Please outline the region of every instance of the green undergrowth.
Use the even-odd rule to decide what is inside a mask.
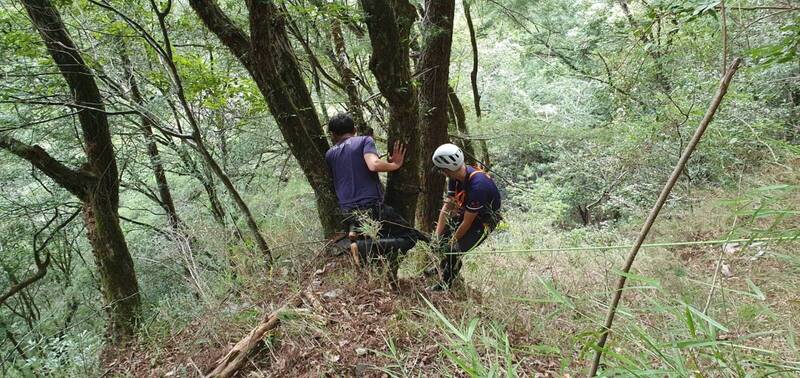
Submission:
[[[431,376],[530,376],[535,371],[552,375],[585,373],[627,249],[574,250],[578,247],[630,245],[636,236],[646,209],[638,217],[584,227],[567,226],[561,221],[568,208],[556,185],[542,179],[517,196],[505,219],[488,241],[464,258],[463,283],[448,294],[408,293],[387,323],[383,344],[371,351],[381,362],[369,368],[394,376],[418,376],[422,368]],[[729,254],[722,245],[666,246],[642,249],[631,272],[604,357],[603,375],[696,376],[795,375],[800,371],[800,350],[796,341],[800,326],[794,314],[800,311],[800,260],[796,242],[771,241],[727,247]],[[139,338],[152,369],[169,373],[170,354],[206,352],[210,361],[259,322],[266,309],[275,309],[292,293],[301,290],[310,265],[326,262],[312,236],[302,231],[303,211],[277,204],[284,223],[276,223],[270,237],[276,258],[271,268],[247,246],[219,248],[235,236],[219,234],[208,224],[198,240],[195,278],[191,280],[181,272],[163,272],[157,281],[147,286],[172,286],[174,293],[149,304]],[[694,189],[690,200],[670,201],[662,212],[646,243],[661,243],[749,238],[796,237],[800,228],[798,212],[800,173],[788,165],[769,165],[760,174],[743,174],[735,186]],[[276,348],[287,343],[284,337],[317,338],[326,331],[315,314],[299,311],[286,321],[290,328],[268,338]],[[379,268],[360,272],[350,268],[333,270],[325,280],[349,291],[381,284]],[[423,268],[432,262],[433,252],[422,242],[407,255],[401,266],[401,278],[419,282]],[[425,353],[434,355],[423,367],[418,360]],[[298,189],[290,187],[283,196],[291,200]],[[205,258],[202,251],[224,251]],[[414,342],[399,342],[410,336]]]
[[[650,248],[641,250],[630,274],[605,353],[602,374],[641,376],[794,376],[800,372],[800,350],[796,341],[800,327],[795,315],[799,310],[800,260],[796,238],[800,237],[800,190],[800,173],[790,165],[770,165],[759,175],[743,175],[735,187],[695,190],[693,200],[666,206],[647,241],[660,243],[749,238],[789,238],[793,240]],[[545,182],[531,188],[525,211],[507,213],[507,222],[489,241],[465,258],[464,276],[468,287],[479,292],[479,300],[470,300],[467,313],[446,315],[428,303],[432,341],[441,345],[441,375],[457,373],[475,377],[530,375],[519,368],[538,358],[542,371],[560,375],[585,372],[595,350],[595,342],[628,249],[551,251],[533,251],[539,249],[632,244],[643,219],[564,230],[556,221],[564,207],[552,193],[553,187]],[[508,333],[525,335],[532,342],[509,342]],[[395,369],[392,374],[405,377],[414,373]],[[390,354],[412,356],[411,351],[394,351]],[[386,348],[393,350],[390,340]]]

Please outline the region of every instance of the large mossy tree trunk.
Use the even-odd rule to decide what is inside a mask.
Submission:
[[[53,158],[38,146],[30,146],[9,137],[0,137],[0,146],[29,161],[60,185],[78,197],[83,202],[88,234],[100,275],[100,282],[106,309],[109,315],[108,332],[112,342],[119,343],[126,341],[133,335],[140,307],[140,295],[133,262],[119,223],[118,209],[119,201],[119,187],[118,170],[105,106],[92,72],[86,65],[79,51],[68,34],[59,13],[48,0],[21,0],[29,16],[68,85],[76,106],[80,109],[78,115],[87,160],[81,169],[77,170],[65,166]]]
[[[377,81],[380,93],[387,101],[389,105],[388,148],[397,140],[407,145],[406,159],[402,168],[388,174],[387,187],[385,198],[386,203],[392,206],[410,222],[414,222],[417,203],[417,198],[421,190],[420,176],[419,175],[421,152],[419,140],[417,89],[412,80],[409,55],[411,28],[417,16],[415,7],[406,0],[362,0],[361,4],[365,14],[365,19],[371,44],[373,50],[369,66]]]
[[[190,5],[203,22],[233,54],[248,71],[262,94],[286,142],[315,193],[319,217],[326,235],[331,235],[337,230],[338,206],[332,183],[323,155],[329,147],[307,86],[303,78],[286,30],[286,15],[270,0],[247,0],[250,36],[248,35],[231,20],[213,0],[190,0]]]
[[[448,94],[449,64],[451,52],[455,0],[426,0],[425,5],[425,15],[422,22],[422,49],[417,69],[421,74],[421,88],[419,98],[420,127],[422,139],[422,157],[431,156],[438,146],[448,142]],[[422,230],[428,232],[432,230],[441,208],[445,182],[444,176],[433,170],[433,163],[429,158],[423,158],[422,163],[422,184],[423,190],[417,212],[418,227]]]

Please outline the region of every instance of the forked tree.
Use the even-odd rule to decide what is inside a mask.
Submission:
[[[66,83],[73,100],[71,105],[77,112],[86,160],[80,168],[69,167],[58,161],[38,145],[29,145],[8,135],[0,135],[0,147],[29,162],[59,185],[80,199],[83,205],[83,217],[99,274],[100,285],[109,317],[108,332],[113,342],[124,342],[133,334],[140,307],[139,288],[133,262],[123,233],[119,223],[119,175],[107,112],[93,73],[87,66],[74,42],[69,35],[59,13],[49,0],[21,0],[33,25],[40,35]]]

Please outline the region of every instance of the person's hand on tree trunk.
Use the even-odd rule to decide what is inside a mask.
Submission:
[[[407,149],[406,146],[398,141],[395,141],[392,152],[388,160],[391,163],[395,164],[398,168],[402,167]]]

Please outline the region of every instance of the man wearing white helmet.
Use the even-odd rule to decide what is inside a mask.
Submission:
[[[448,143],[437,148],[432,157],[433,163],[438,170],[448,177],[447,196],[440,212],[436,229],[436,235],[446,242],[445,255],[440,264],[441,282],[429,288],[436,291],[447,290],[460,272],[462,255],[481,244],[501,219],[500,214],[501,201],[499,191],[491,177],[481,170],[464,164],[464,153],[458,146]]]

